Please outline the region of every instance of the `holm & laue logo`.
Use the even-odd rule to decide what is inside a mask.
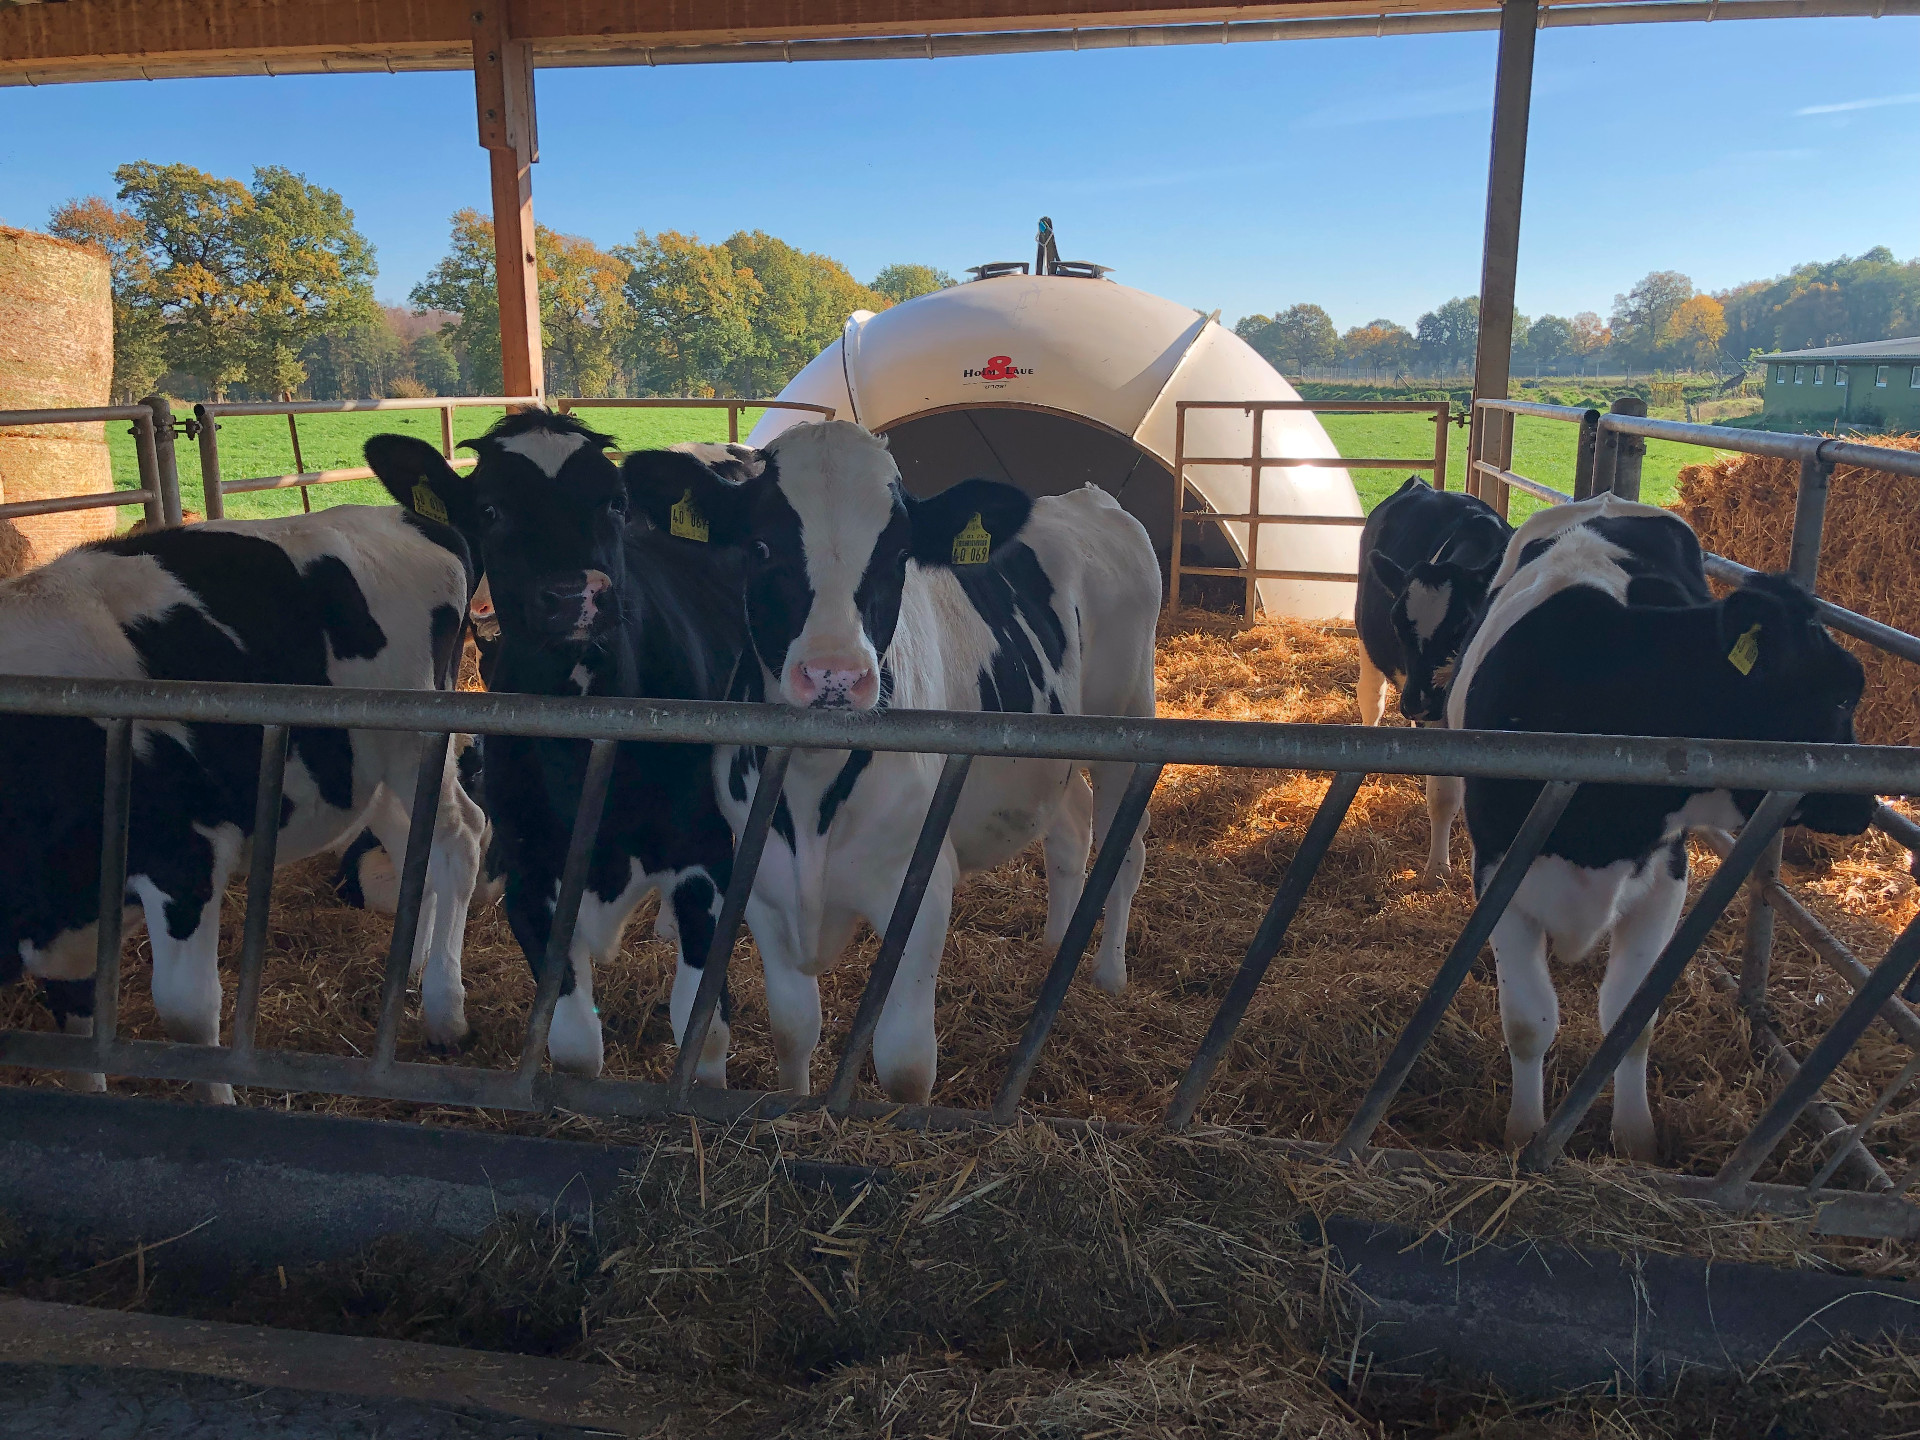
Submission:
[[[1032,368],[1017,366],[1011,356],[997,355],[989,358],[981,367],[963,369],[962,376],[964,380],[1003,383],[1025,376],[1031,376],[1034,372]]]

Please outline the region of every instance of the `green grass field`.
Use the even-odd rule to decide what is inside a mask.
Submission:
[[[363,441],[379,432],[414,434],[437,446],[440,439],[440,411],[416,410],[298,416],[301,455],[306,471],[363,466]],[[593,409],[580,411],[583,421],[612,436],[620,449],[650,448],[685,441],[721,441],[728,435],[725,410],[675,407],[671,409]],[[225,482],[290,473],[296,469],[286,416],[234,416],[221,419],[221,473]],[[257,518],[301,512],[299,488],[227,495],[226,512],[230,518]],[[341,504],[390,504],[380,484],[367,479],[315,486],[309,491],[314,509]],[[181,436],[175,445],[183,508],[205,513],[198,444]],[[138,489],[138,473],[133,438],[119,426],[107,426],[116,488]],[[478,435],[501,416],[499,408],[475,407],[454,411],[455,442]],[[741,430],[746,435],[764,412],[756,409],[742,411]],[[138,520],[140,511],[131,507],[121,512],[122,529]]]
[[[1342,454],[1355,457],[1430,456],[1433,422],[1418,414],[1371,415],[1330,413],[1318,417]],[[1572,488],[1578,433],[1576,425],[1535,417],[1521,417],[1516,421],[1513,471],[1563,491]],[[1678,472],[1684,465],[1708,461],[1715,452],[1699,447],[1649,439],[1642,470],[1641,498],[1649,504],[1671,505],[1678,496]],[[1366,512],[1397,490],[1410,472],[1395,470],[1354,470],[1351,474]],[[1450,428],[1447,489],[1463,489],[1467,443],[1465,429]],[[1512,494],[1511,519],[1517,524],[1545,503],[1519,491]]]

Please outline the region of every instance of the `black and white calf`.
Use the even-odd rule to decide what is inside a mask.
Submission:
[[[320,514],[254,522],[215,522],[86,545],[0,586],[0,671],[12,674],[423,689],[450,688],[470,579],[466,548],[456,532],[385,507],[339,507]],[[222,987],[216,966],[221,898],[250,844],[261,737],[256,726],[137,724],[128,841],[128,900],[144,913],[153,955],[153,1000],[171,1039],[217,1044]],[[0,980],[26,972],[48,983],[49,1002],[67,1033],[91,1033],[104,733],[93,720],[0,716]],[[420,741],[405,733],[296,727],[291,734],[277,855],[282,864],[320,852],[364,821],[396,853],[404,853]],[[423,974],[423,1021],[429,1041],[452,1046],[466,1035],[459,959],[481,832],[480,816],[449,770],[443,784],[414,970]],[[229,1086],[201,1086],[204,1098],[231,1100]]]
[[[1696,536],[1677,515],[1607,496],[1538,513],[1517,530],[1497,575],[1484,619],[1462,653],[1447,704],[1453,728],[1852,743],[1852,712],[1863,690],[1863,668],[1823,629],[1808,593],[1784,576],[1762,576],[1716,602],[1708,591]],[[1610,1028],[1674,931],[1687,891],[1687,830],[1704,825],[1738,827],[1761,798],[1755,793],[1590,785],[1580,787],[1493,933],[1502,1017],[1515,1080],[1506,1138],[1521,1145],[1544,1123],[1543,1058],[1558,1028],[1558,1008],[1547,960],[1548,940],[1563,961],[1583,958],[1606,932],[1612,941],[1599,999],[1599,1022]],[[1535,782],[1467,780],[1466,805],[1478,889],[1500,862],[1541,787]],[[1614,1076],[1613,1138],[1617,1149],[1635,1159],[1652,1158],[1656,1137],[1645,1084],[1651,1021]],[[1808,795],[1793,821],[1829,833],[1859,834],[1870,820],[1874,797]]]
[[[499,692],[717,700],[723,692],[740,649],[739,555],[627,522],[628,492],[604,449],[612,442],[567,416],[527,410],[507,417],[474,443],[479,463],[463,477],[430,444],[400,435],[378,435],[366,445],[368,463],[402,504],[444,515],[471,543],[487,577],[500,636],[488,687]],[[708,747],[635,743],[619,749],[549,1042],[549,1055],[558,1067],[591,1076],[603,1065],[602,1027],[593,1003],[593,965],[617,956],[626,923],[648,893],[662,893],[657,934],[677,940],[680,953],[671,1006],[678,1035],[693,998],[731,868],[732,834],[715,801]],[[510,924],[535,971],[543,959],[588,754],[587,742],[492,736],[485,741],[482,783]],[[717,1023],[699,1074],[723,1084],[726,1031]]]
[[[1154,632],[1160,596],[1158,568],[1144,528],[1096,487],[1034,501],[1012,486],[970,479],[924,501],[907,495],[885,443],[851,422],[797,425],[750,459],[748,478],[734,483],[679,456],[635,455],[625,463],[632,488],[658,526],[692,528],[714,546],[744,548],[748,647],[729,697],[811,707],[944,709],[1150,717],[1154,709]],[[796,753],[746,914],[763,958],[781,1084],[805,1095],[822,1022],[817,978],[836,962],[861,918],[884,930],[937,780],[940,757],[857,751]],[[874,1038],[874,1065],[883,1088],[898,1101],[925,1102],[935,1082],[934,986],[958,875],[998,865],[1044,835],[1049,888],[1048,942],[1058,943],[1083,887],[1092,836],[1106,834],[1130,767],[1094,765],[1092,790],[1070,762],[981,760],[973,766]],[[1094,979],[1109,992],[1124,986],[1127,917],[1144,861],[1144,840],[1134,837],[1109,900]],[[722,805],[736,826],[743,824],[760,773],[752,750],[719,750],[715,758]]]
[[[1362,532],[1360,577],[1354,616],[1361,649],[1358,699],[1363,725],[1378,725],[1383,714],[1385,685],[1390,680],[1399,688],[1401,713],[1417,723],[1442,722],[1447,685],[1460,648],[1480,608],[1513,530],[1487,503],[1465,493],[1436,491],[1414,475],[1400,489],[1372,512]],[[1431,886],[1445,884],[1450,870],[1449,849],[1452,828],[1462,804],[1462,784],[1456,776],[1427,778],[1431,851],[1418,883]]]

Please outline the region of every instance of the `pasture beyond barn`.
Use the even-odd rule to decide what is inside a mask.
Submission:
[[[1197,1118],[1262,1133],[1332,1140],[1358,1102],[1470,909],[1464,833],[1455,833],[1453,883],[1435,894],[1411,886],[1427,842],[1422,783],[1411,777],[1375,779],[1363,788]],[[1129,989],[1116,999],[1078,981],[1032,1082],[1027,1103],[1041,1112],[1149,1122],[1163,1110],[1327,784],[1324,775],[1172,767],[1153,806],[1146,872],[1131,923]],[[939,984],[940,1073],[934,1103],[984,1110],[1046,968],[1044,879],[1037,846],[1013,863],[960,885]],[[1157,655],[1161,715],[1351,724],[1359,662],[1354,638],[1294,620],[1255,625],[1191,610],[1163,618]],[[389,919],[340,906],[329,890],[330,862],[324,857],[285,868],[278,879],[259,1029],[260,1045],[350,1056],[372,1048]],[[1772,1083],[1750,1062],[1744,1026],[1712,977],[1717,964],[1737,969],[1741,900],[1714,932],[1654,1035],[1652,1093],[1665,1162],[1688,1173],[1712,1173],[1765,1106]],[[1406,1148],[1498,1152],[1508,1076],[1491,969],[1474,975],[1411,1077],[1376,1143]],[[1879,954],[1920,903],[1894,843],[1873,833],[1857,841],[1789,850],[1790,881],[1825,923],[1860,953]],[[597,977],[610,1077],[666,1080],[674,1055],[665,1007],[674,950],[653,937],[651,900],[629,928],[622,965]],[[476,908],[466,944],[467,1013],[477,1033],[469,1063],[511,1066],[532,997],[526,965],[498,907]],[[1846,999],[1802,943],[1783,930],[1773,999],[1781,1028],[1799,1048],[1815,1039]],[[733,1086],[772,1089],[776,1080],[757,963],[744,936],[735,970]],[[1599,963],[1557,967],[1567,1019],[1548,1066],[1549,1094],[1561,1092],[1598,1039],[1593,1010]],[[1890,1035],[1871,1032],[1829,1090],[1845,1113],[1859,1114],[1905,1061]],[[864,931],[854,954],[821,984],[828,1037],[844,1032],[877,942]],[[145,939],[130,942],[124,1021],[139,1038],[162,1038],[147,997]],[[1902,1155],[1920,1138],[1920,1112],[1901,1104],[1875,1134],[1875,1153]],[[404,1116],[412,1107],[371,1100],[258,1096],[255,1103],[308,1104],[335,1113]],[[48,1027],[48,1016],[24,988],[0,992],[0,1026]],[[1763,1179],[1809,1179],[1808,1132],[1797,1128]],[[1573,1145],[1575,1155],[1605,1154],[1604,1113],[1596,1110]],[[237,891],[226,909],[223,966],[238,949],[241,905]],[[402,1026],[401,1058],[423,1058],[413,1023]],[[475,1116],[436,1111],[435,1122],[492,1123]],[[176,1087],[116,1082],[114,1089],[169,1093]],[[1713,867],[1710,854],[1696,847],[1695,882]]]

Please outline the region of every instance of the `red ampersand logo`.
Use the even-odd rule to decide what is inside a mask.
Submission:
[[[1016,371],[1010,356],[991,356],[981,373],[982,379],[995,380],[1002,380],[1014,378]]]

